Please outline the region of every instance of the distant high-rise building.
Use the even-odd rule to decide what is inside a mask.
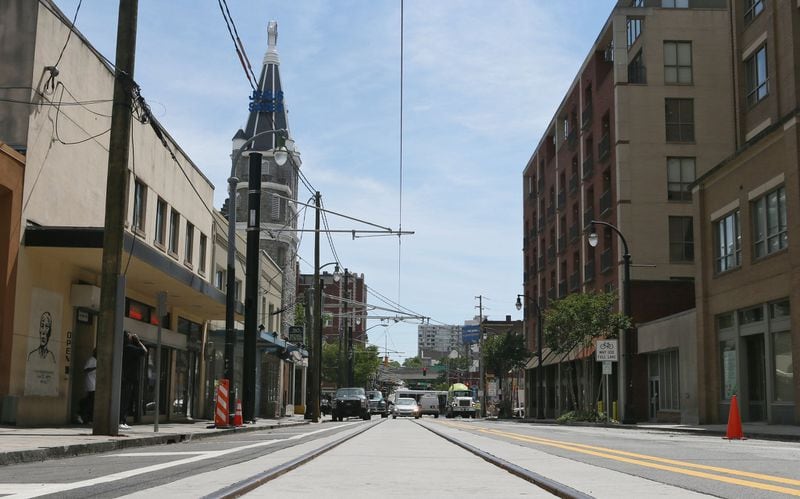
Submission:
[[[461,326],[457,325],[438,325],[422,324],[418,326],[418,355],[428,358],[435,358],[448,355],[454,350],[458,351],[462,349],[461,334]]]

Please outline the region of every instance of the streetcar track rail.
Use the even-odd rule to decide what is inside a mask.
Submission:
[[[240,497],[245,494],[313,460],[329,451],[385,421],[384,418],[375,423],[364,425],[364,427],[344,436],[344,437],[328,443],[319,448],[310,451],[298,457],[276,466],[207,495],[203,496],[203,499],[227,499]]]
[[[593,496],[586,494],[561,483],[543,476],[530,470],[514,464],[452,437],[425,424],[415,421],[415,423],[451,443],[460,447],[494,465],[555,495],[564,499],[592,499]]]

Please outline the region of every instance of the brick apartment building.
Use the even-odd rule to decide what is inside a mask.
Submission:
[[[734,151],[730,42],[731,19],[726,0],[659,1],[620,0],[609,16],[523,171],[525,324],[530,346],[535,347],[537,310],[572,292],[621,291],[623,282],[623,248],[620,237],[611,228],[596,226],[599,241],[595,248],[586,242],[594,219],[612,224],[624,237],[631,253],[631,312],[636,325],[695,308],[695,257],[692,183]],[[691,380],[695,345],[674,328],[655,329],[643,350],[635,332],[621,343],[622,350],[630,353],[630,373],[619,374],[620,361],[614,368],[611,396],[627,420],[668,420],[682,418],[681,407],[697,407],[696,391]],[[600,364],[578,362],[593,352],[577,350],[560,359],[544,349],[542,370],[534,358],[528,366],[529,414],[542,402],[546,417],[554,417],[571,408],[570,392],[593,402],[596,392],[579,390],[580,386],[598,386]],[[544,400],[535,400],[533,387],[540,370],[543,376]],[[574,368],[578,378],[592,382],[570,384],[563,368]],[[632,383],[625,390],[623,380]]]

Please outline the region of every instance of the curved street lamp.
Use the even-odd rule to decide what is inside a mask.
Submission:
[[[624,392],[622,423],[627,424],[635,423],[632,406],[633,378],[631,373],[632,341],[633,329],[626,329],[624,333],[622,352],[623,356],[622,369],[620,377]],[[601,225],[609,228],[617,234],[622,243],[624,252],[623,257],[624,268],[623,279],[623,312],[626,317],[631,317],[630,273],[631,257],[626,240],[617,227],[604,221],[590,220],[592,231],[588,236],[589,246],[596,247],[598,243],[598,236],[595,230],[595,225]]]
[[[228,215],[228,234],[226,296],[226,313],[225,322],[226,326],[224,360],[224,375],[230,382],[231,389],[233,388],[234,366],[234,357],[236,338],[234,318],[236,297],[235,292],[236,287],[235,272],[236,237],[236,189],[240,180],[236,175],[236,167],[245,149],[257,139],[263,136],[279,134],[288,135],[287,129],[277,129],[258,133],[247,139],[235,138],[232,145],[237,149],[232,156],[231,172],[228,181],[229,186]],[[273,149],[273,158],[277,164],[284,165],[290,154],[285,141],[280,147]],[[250,342],[255,343],[256,330],[248,332],[246,327],[245,333],[247,342],[247,335],[251,334]],[[251,162],[260,161],[261,153],[254,151],[249,151],[257,157],[251,158]],[[245,390],[245,398],[248,398],[248,390]],[[289,147],[294,144],[289,140]],[[255,348],[251,354],[255,355]],[[248,374],[243,372],[243,377]],[[255,359],[251,359],[254,364]]]
[[[524,294],[518,294],[515,305],[517,310],[521,310],[523,306],[522,301],[522,297],[534,304],[537,317],[536,336],[537,355],[538,361],[536,385],[537,392],[536,419],[544,419],[544,381],[542,359],[543,318],[541,309],[536,299],[529,297]]]

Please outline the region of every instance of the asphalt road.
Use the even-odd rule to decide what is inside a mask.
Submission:
[[[629,484],[630,478],[637,477],[655,484],[663,484],[673,489],[664,489],[669,497],[688,496],[694,493],[723,497],[774,498],[800,495],[800,447],[795,443],[755,440],[730,441],[717,437],[692,435],[660,431],[630,430],[615,428],[579,427],[476,421],[447,420],[438,423],[462,439],[512,462],[597,497],[642,497],[631,487],[639,485],[639,479]],[[426,420],[426,424],[438,424]]]
[[[64,459],[0,467],[0,497],[167,497],[171,499],[211,496],[245,481],[351,437],[312,460],[274,478],[252,491],[249,496],[344,497],[549,497],[545,490],[488,462],[437,435],[430,429],[524,469],[530,474],[593,497],[770,497],[800,496],[800,445],[762,440],[727,441],[720,438],[666,432],[589,427],[571,427],[425,417],[419,420],[411,419],[331,422],[232,435],[205,440]]]

